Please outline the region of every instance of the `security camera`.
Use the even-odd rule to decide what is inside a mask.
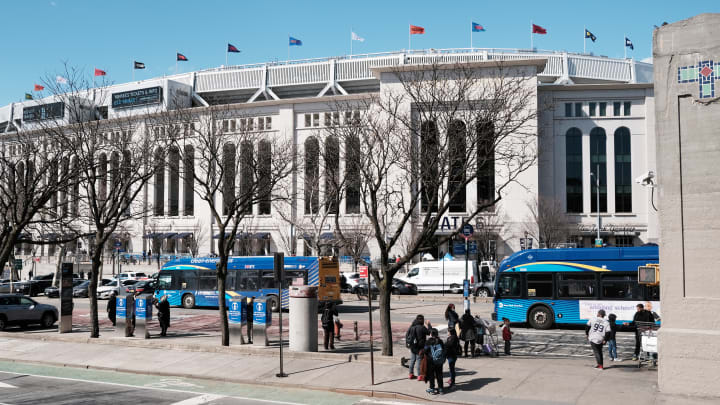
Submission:
[[[649,171],[644,173],[635,179],[635,182],[643,186],[648,186],[652,187],[654,186],[654,182],[653,180],[655,176],[653,171]]]

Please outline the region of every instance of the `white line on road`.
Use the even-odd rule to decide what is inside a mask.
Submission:
[[[17,387],[6,383],[0,382],[0,388],[17,388]]]
[[[225,398],[224,396],[212,394],[204,394],[197,397],[191,398],[171,404],[172,405],[199,405],[208,403],[217,399]]]

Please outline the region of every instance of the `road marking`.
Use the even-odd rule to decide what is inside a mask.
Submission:
[[[224,396],[212,394],[206,394],[181,401],[174,403],[170,405],[198,405],[205,404],[214,400],[224,398]]]
[[[0,382],[0,388],[17,388],[17,387],[6,383]]]

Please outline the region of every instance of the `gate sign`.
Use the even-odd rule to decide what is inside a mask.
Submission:
[[[126,299],[125,297],[117,296],[116,299],[116,314],[117,318],[124,319],[126,318]]]
[[[465,224],[462,229],[462,233],[463,237],[467,240],[468,239],[473,235],[474,231],[473,226],[469,224]]]
[[[229,322],[232,324],[246,324],[246,315],[245,302],[240,300],[231,300],[230,303],[228,312],[229,318]]]
[[[135,302],[136,316],[137,319],[146,319],[147,315],[147,312],[146,299],[142,298],[138,298]]]
[[[114,241],[114,246],[115,248],[119,248],[122,247],[122,243],[120,241],[116,241],[115,243]]]
[[[358,267],[360,278],[368,278],[369,275],[368,266],[358,266]]]
[[[469,244],[469,254],[477,254],[478,252],[478,246],[477,241],[470,241]]]
[[[260,326],[263,326],[269,323],[267,307],[267,302],[263,301],[255,301],[253,311],[253,323]]]

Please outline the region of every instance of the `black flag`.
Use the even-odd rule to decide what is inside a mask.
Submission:
[[[135,61],[134,62],[134,69],[145,69],[145,64],[141,62]]]

